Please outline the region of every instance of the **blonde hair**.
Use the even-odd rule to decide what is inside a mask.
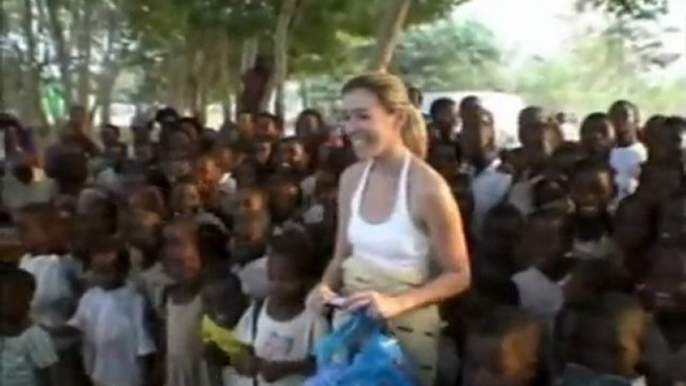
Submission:
[[[349,80],[342,88],[342,95],[354,90],[361,89],[367,90],[376,96],[383,107],[390,113],[397,113],[401,114],[403,121],[400,131],[400,136],[404,144],[412,153],[421,158],[425,158],[428,147],[428,134],[425,122],[421,114],[411,102],[406,86],[399,77],[386,73],[374,72],[357,76]]]

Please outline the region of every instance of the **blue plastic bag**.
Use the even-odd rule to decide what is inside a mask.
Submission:
[[[371,385],[386,386],[417,386],[416,382],[412,372],[412,368],[397,340],[384,332],[380,324],[365,314],[357,313],[332,333],[320,341],[316,348],[315,353],[317,361],[317,373],[305,383],[305,386],[367,386]]]

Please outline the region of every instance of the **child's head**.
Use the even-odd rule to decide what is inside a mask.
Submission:
[[[194,154],[197,146],[196,139],[196,135],[194,131],[185,129],[177,124],[166,130],[161,138],[163,147],[167,157],[174,160],[187,159]]]
[[[280,118],[270,113],[266,112],[261,112],[263,113],[258,114],[257,118],[255,122],[255,133],[260,136],[274,137],[278,137],[282,129],[282,122]]]
[[[270,218],[268,212],[264,210],[257,210],[255,211],[247,211],[239,213],[235,218],[234,230],[235,234],[234,235],[237,242],[250,244],[262,241],[268,236],[270,227]]]
[[[258,175],[256,165],[252,162],[241,162],[236,168],[235,173],[235,177],[239,188],[244,188],[253,187],[257,184],[258,180]]]
[[[202,199],[197,185],[189,179],[185,179],[178,182],[173,186],[171,194],[170,203],[172,213],[176,215],[190,215],[198,213],[202,206]]]
[[[514,206],[507,204],[500,204],[491,209],[487,214],[484,221],[483,230],[483,234],[484,240],[489,240],[481,245],[484,255],[490,257],[507,259],[508,256],[512,256],[512,253],[519,241],[524,225],[524,219],[522,215]]]
[[[461,157],[458,153],[458,147],[447,143],[441,143],[431,147],[429,155],[429,162],[436,171],[448,181],[453,181],[454,177],[459,171]]]
[[[581,261],[574,268],[564,286],[565,296],[565,304],[570,305],[583,304],[607,293],[616,292],[631,294],[634,287],[628,273],[623,268],[608,260],[599,259]]]
[[[535,377],[538,364],[538,355],[541,332],[541,327],[537,322],[522,311],[515,308],[505,307],[497,307],[472,326],[468,333],[466,348],[466,360],[467,372],[471,378],[469,384],[475,386],[525,386],[530,384]]]
[[[288,220],[295,214],[300,205],[301,193],[300,188],[296,181],[280,176],[276,176],[269,181],[268,186],[270,213],[273,220],[278,223]]]
[[[201,196],[206,199],[213,196],[217,189],[218,184],[222,176],[223,172],[219,166],[215,158],[209,155],[202,155],[195,162],[193,174]]]
[[[203,290],[202,294],[205,313],[216,323],[223,328],[231,329],[235,327],[239,321],[242,315],[249,305],[249,298],[243,294],[240,278],[233,274],[228,266],[222,267],[216,267],[211,270],[206,270],[203,277]]]
[[[237,207],[235,213],[247,212],[267,211],[267,196],[263,190],[257,187],[244,187],[238,189],[236,203]]]
[[[614,179],[614,172],[610,165],[603,163],[590,160],[580,162],[577,166],[572,179],[571,188],[571,198],[574,203],[577,215],[582,217],[593,218],[601,215],[606,212],[607,208],[614,196],[616,191]]]
[[[535,183],[533,187],[533,199],[535,208],[544,208],[558,204],[563,205],[569,203],[569,196],[570,192],[568,179],[566,175],[557,171],[549,171],[543,174],[543,178]]]
[[[233,172],[236,167],[242,160],[243,156],[243,152],[239,147],[235,146],[230,146],[220,142],[213,147],[212,152],[218,166],[224,173]]]
[[[284,139],[279,143],[278,150],[278,158],[277,167],[286,171],[293,170],[298,171],[302,171],[306,169],[308,164],[308,157],[303,144],[298,138],[293,137]]]
[[[131,194],[127,197],[129,209],[133,211],[146,211],[158,213],[160,216],[164,216],[166,212],[165,201],[162,192],[158,187],[151,185],[146,185],[133,189]]]
[[[320,112],[313,109],[306,109],[301,112],[296,119],[295,128],[296,134],[298,137],[306,139],[315,135],[321,134],[321,131],[325,129],[325,122]]]
[[[272,156],[273,145],[273,141],[267,137],[261,136],[256,138],[252,145],[252,160],[258,165],[263,166],[269,164]]]
[[[43,254],[53,252],[59,237],[59,230],[61,223],[59,214],[55,208],[48,204],[32,204],[20,209],[17,216],[17,228],[20,240],[24,246],[30,253],[37,254]]]
[[[583,146],[577,142],[563,142],[553,153],[550,160],[550,165],[553,170],[565,174],[569,179],[573,174],[578,163],[586,158]]]
[[[111,124],[105,124],[101,127],[100,134],[100,138],[102,143],[107,147],[115,144],[119,142],[120,138],[120,129],[118,126]]]
[[[159,213],[141,210],[130,211],[127,217],[126,230],[126,241],[133,247],[143,251],[154,251],[159,247],[162,229],[164,222],[162,217]]]
[[[601,112],[597,112],[589,115],[584,119],[580,129],[580,135],[581,143],[586,153],[592,157],[602,160],[606,160],[615,144],[615,132],[611,122],[606,114]]]
[[[31,302],[35,291],[36,283],[33,275],[25,270],[15,268],[11,268],[6,270],[0,271],[0,304],[3,304],[0,308],[0,334],[4,334],[6,330],[14,331],[19,328],[24,327],[29,323],[29,314]]]
[[[616,375],[621,377],[632,378],[636,376],[636,369],[642,353],[642,344],[647,315],[636,298],[623,293],[609,292],[595,297],[582,304],[575,304],[566,308],[564,320],[561,324],[563,355],[566,363],[572,363],[584,366],[600,373]]]
[[[131,264],[129,253],[126,249],[116,245],[110,244],[106,244],[94,249],[91,259],[91,268],[94,280],[96,285],[106,290],[118,289],[124,285],[130,270]]]
[[[163,265],[168,275],[176,282],[182,284],[186,284],[194,282],[201,276],[202,270],[202,261],[199,248],[197,235],[198,227],[194,220],[189,218],[182,218],[177,219],[165,226],[162,237],[163,241]]]
[[[531,265],[541,267],[553,265],[567,254],[571,249],[573,242],[573,228],[570,220],[567,214],[559,210],[539,210],[530,215],[524,229],[521,240],[520,249],[525,266]]]
[[[269,284],[269,299],[278,302],[290,303],[303,301],[314,278],[312,268],[312,243],[307,234],[299,230],[287,229],[281,234],[274,237],[269,244],[268,254],[267,273]]]
[[[119,223],[118,219],[119,209],[117,204],[107,192],[96,188],[86,188],[80,194],[77,201],[77,221],[86,221],[93,230],[101,235],[113,235],[117,232],[117,228]]]

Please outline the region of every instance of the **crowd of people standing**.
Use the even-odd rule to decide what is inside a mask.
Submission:
[[[435,100],[427,118],[420,113],[421,93],[392,75],[376,73],[354,77],[343,86],[340,130],[333,130],[316,110],[304,110],[295,122],[295,136],[285,136],[282,118],[266,113],[243,113],[217,130],[205,128],[197,118],[182,116],[172,108],[161,109],[150,123],[130,127],[131,141],[121,141],[121,127],[102,125],[98,142],[85,133],[90,121],[84,108],[74,107],[56,143],[40,149],[19,121],[7,113],[0,116],[6,154],[1,198],[7,224],[15,229],[25,253],[18,261],[5,260],[0,271],[0,386],[210,386],[301,385],[318,370],[312,356],[316,343],[352,312],[365,312],[385,323],[406,351],[421,385],[453,386],[624,385],[672,386],[686,380],[686,118],[657,115],[642,121],[637,105],[620,99],[606,111],[588,114],[579,127],[579,142],[564,139],[561,118],[536,105],[523,109],[519,117],[519,148],[498,149],[494,118],[477,97]]]

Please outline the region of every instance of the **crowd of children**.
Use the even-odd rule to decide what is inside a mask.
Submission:
[[[131,143],[122,143],[118,126],[104,125],[98,146],[86,133],[89,122],[83,108],[74,108],[58,141],[39,154],[19,122],[8,114],[0,117],[6,143],[2,201],[26,253],[16,264],[4,262],[0,270],[0,386],[211,386],[300,385],[317,370],[312,355],[314,344],[330,330],[330,318],[307,309],[305,300],[332,256],[337,228],[337,192],[340,173],[356,161],[344,134],[329,128],[318,111],[304,110],[295,123],[295,135],[284,137],[282,119],[267,113],[245,114],[216,131],[169,108],[160,110],[149,125],[131,128]],[[579,127],[580,142],[565,141],[560,128],[564,123],[537,106],[522,110],[519,121],[519,149],[498,149],[494,118],[475,97],[457,102],[439,98],[430,109],[427,160],[451,185],[468,233],[472,278],[470,290],[440,306],[445,324],[442,361],[458,357],[456,364],[440,366],[439,386],[628,385],[668,386],[686,381],[686,119],[656,115],[641,124],[636,106],[626,101],[615,102],[606,113],[590,113]],[[413,100],[420,104],[421,94],[412,89]]]

